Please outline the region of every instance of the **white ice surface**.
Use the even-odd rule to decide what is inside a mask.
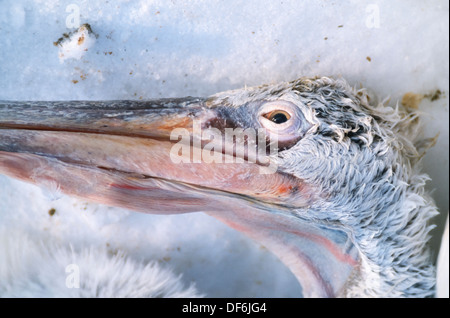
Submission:
[[[280,81],[292,80],[301,76],[327,75],[344,77],[353,85],[368,87],[382,98],[390,96],[393,104],[406,92],[427,94],[439,89],[444,93],[436,102],[425,98],[419,108],[423,110],[427,137],[440,133],[438,143],[424,158],[424,168],[432,177],[429,187],[442,213],[436,221],[439,226],[432,241],[437,251],[448,207],[449,138],[448,127],[449,44],[448,40],[449,14],[448,1],[194,1],[104,1],[8,0],[0,2],[0,100],[140,99],[182,96],[203,96],[229,89]],[[210,296],[284,297],[299,296],[300,289],[290,272],[262,247],[211,218],[200,213],[180,216],[151,216],[93,204],[67,197],[51,202],[38,188],[0,175],[0,222],[11,227],[19,227],[44,238],[81,246],[108,244],[111,248],[124,250],[132,256],[141,259],[158,260],[182,275],[186,283],[194,281],[199,291]],[[59,49],[52,44],[65,33],[73,30],[66,27],[68,4],[76,4],[80,10],[80,23],[89,23],[99,38],[80,59],[68,59],[61,63],[58,57]],[[50,218],[48,210],[56,208],[56,214]]]

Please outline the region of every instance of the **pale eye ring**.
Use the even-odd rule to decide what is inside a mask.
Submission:
[[[290,130],[290,127],[294,126],[298,126],[299,119],[297,115],[298,111],[296,106],[289,102],[281,100],[276,101],[270,101],[263,103],[259,110],[259,120],[262,126],[267,129],[273,132],[282,133],[283,131]]]
[[[276,138],[280,149],[285,149],[295,144],[305,133],[309,126],[299,106],[291,102],[284,100],[277,100],[275,101],[266,101],[261,104],[258,112],[259,122],[262,128],[264,128],[267,134],[271,136],[270,138]]]

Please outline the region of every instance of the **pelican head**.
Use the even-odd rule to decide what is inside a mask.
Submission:
[[[382,105],[372,106],[365,89],[353,90],[344,80],[318,77],[224,92],[205,98],[184,98],[136,101],[0,102],[0,173],[43,186],[60,189],[63,193],[105,204],[147,213],[166,214],[202,211],[259,241],[279,257],[296,276],[302,286],[304,296],[317,297],[347,296],[422,297],[434,295],[434,271],[426,245],[431,227],[427,222],[438,212],[423,187],[427,177],[419,172],[420,156],[416,115]]]

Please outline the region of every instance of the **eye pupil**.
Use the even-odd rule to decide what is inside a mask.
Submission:
[[[270,118],[270,120],[277,124],[280,124],[286,122],[288,119],[286,115],[286,114],[279,112],[280,113],[273,114]]]
[[[288,112],[287,112],[283,110],[277,109],[263,115],[265,118],[271,121],[276,124],[282,124],[290,120],[291,116]]]

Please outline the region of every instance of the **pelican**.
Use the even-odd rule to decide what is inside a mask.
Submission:
[[[181,98],[138,101],[82,101],[40,102],[0,101],[0,173],[87,200],[146,213],[173,214],[202,211],[258,241],[274,253],[297,277],[305,297],[432,297],[435,289],[435,271],[427,245],[433,225],[429,222],[437,213],[437,208],[424,188],[428,176],[420,172],[420,160],[427,146],[427,140],[421,139],[417,115],[399,107],[390,107],[374,102],[365,89],[353,89],[345,80],[325,77],[316,77],[223,92],[204,98]],[[230,132],[250,132],[243,137],[225,137]],[[244,150],[236,143],[243,140]]]

